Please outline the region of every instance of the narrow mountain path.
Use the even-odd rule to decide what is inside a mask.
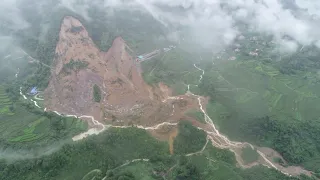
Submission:
[[[48,65],[44,63],[39,60],[36,59],[31,56],[26,52],[22,49],[20,47],[21,52],[22,52],[26,55],[31,59],[36,62],[46,67],[51,69],[51,66]]]
[[[34,103],[34,104],[37,108],[41,108],[37,103],[37,101],[35,101],[32,99],[29,100]]]
[[[43,101],[44,99],[38,97],[39,94],[38,94],[34,96],[34,99],[38,100]]]
[[[197,152],[186,154],[186,156],[191,156],[199,154],[202,154],[203,152],[207,146],[209,142],[209,139],[211,138],[207,137],[207,140],[205,144],[201,150]]]
[[[149,159],[134,159],[129,161],[127,161],[123,164],[112,169],[112,170],[116,170],[116,169],[132,164],[130,163],[139,162],[149,162]],[[109,177],[106,176],[101,180],[105,180]]]
[[[205,71],[200,68],[195,65],[197,64],[194,64],[194,67],[200,71],[202,71],[202,75],[201,73],[199,80],[199,83],[201,83],[203,76],[205,73]]]

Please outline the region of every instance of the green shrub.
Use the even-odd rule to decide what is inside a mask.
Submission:
[[[174,142],[174,152],[178,154],[184,154],[193,153],[201,150],[204,145],[205,145],[206,141],[206,133],[202,130],[200,130],[193,126],[190,122],[186,121],[181,121],[179,124],[179,133]]]
[[[100,102],[101,100],[101,91],[98,85],[95,84],[93,87],[93,91],[94,101],[96,102]]]
[[[76,70],[76,71],[81,69],[85,69],[88,65],[88,63],[84,61],[79,61],[81,60],[76,61],[72,59],[71,58],[70,62],[64,65],[63,70],[67,72],[70,70]]]

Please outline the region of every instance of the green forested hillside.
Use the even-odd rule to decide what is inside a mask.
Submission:
[[[24,100],[22,97],[18,100],[14,101],[8,93],[6,93],[5,86],[0,86],[1,91],[0,98],[1,103],[0,106],[0,143],[4,150],[13,148],[17,150],[26,150],[33,154],[32,150],[27,148],[35,149],[42,147],[50,146],[50,143],[55,143],[61,141],[70,140],[71,137],[87,129],[87,123],[79,119],[68,117],[68,118],[59,116],[51,112],[43,112],[43,110],[36,107],[33,103],[28,100]],[[0,158],[4,158],[1,155]]]
[[[156,140],[145,131],[137,128],[119,129],[111,128],[97,136],[93,136],[78,142],[71,142],[72,136],[86,130],[88,125],[79,119],[62,117],[53,113],[43,112],[43,106],[36,108],[35,104],[24,99],[19,93],[20,87],[23,93],[36,85],[41,91],[47,87],[50,75],[50,67],[53,63],[61,22],[65,16],[73,16],[81,21],[98,47],[103,51],[107,51],[115,37],[122,36],[132,50],[131,55],[134,56],[165,47],[172,43],[165,38],[170,32],[170,28],[165,27],[152,16],[135,9],[131,11],[107,9],[103,10],[93,6],[88,6],[88,13],[86,18],[60,5],[58,1],[47,1],[41,4],[40,9],[35,8],[36,1],[26,0],[17,2],[23,18],[31,25],[24,29],[14,30],[1,26],[0,32],[12,39],[12,45],[0,52],[0,159],[0,179],[8,180],[81,179],[113,179],[151,179],[194,180],[198,179],[271,180],[280,180],[313,179],[306,177],[289,177],[275,170],[260,166],[247,169],[237,168],[235,157],[231,151],[218,149],[208,143],[203,152],[188,156],[184,155],[200,151],[206,142],[206,136],[204,132],[183,121],[179,125],[179,133],[174,142],[175,155],[170,155],[167,143]],[[235,42],[241,44],[237,53],[232,45],[223,52],[215,54],[211,52],[189,52],[193,47],[185,48],[180,46],[155,58],[142,63],[143,77],[151,85],[163,82],[172,87],[175,95],[185,94],[189,88],[192,93],[211,97],[205,109],[220,131],[232,140],[247,141],[255,145],[271,147],[280,153],[289,164],[300,165],[314,172],[319,176],[320,172],[320,105],[319,50],[314,47],[308,47],[292,54],[283,54],[275,52],[276,44],[270,42],[270,38],[260,34],[244,33],[248,38]],[[203,113],[195,110],[185,114],[194,117],[200,122],[204,123]],[[43,153],[41,148],[54,146],[58,145],[53,153]],[[100,102],[101,96],[97,88],[93,87],[94,100]],[[68,64],[65,68],[84,68],[86,64]],[[259,52],[258,56],[249,55],[250,50]],[[248,40],[257,35],[257,41]],[[229,60],[233,55],[237,59],[233,61]],[[114,16],[110,16],[105,11],[112,12]],[[249,157],[248,162],[254,161]]]
[[[199,87],[204,94],[210,96],[211,100],[207,108],[208,113],[218,125],[221,131],[236,140],[249,141],[260,146],[266,146],[271,147],[281,153],[288,162],[295,164],[305,165],[305,167],[317,172],[320,167],[317,161],[319,157],[318,137],[319,133],[319,106],[316,105],[320,103],[319,94],[320,86],[317,73],[310,69],[307,71],[295,71],[296,75],[283,74],[276,63],[259,61],[259,60],[251,60],[227,61],[215,64],[212,68],[207,70],[202,82]]]
[[[22,160],[7,164],[3,160],[0,164],[0,178],[4,180],[21,179],[43,180],[44,179],[90,179],[94,178],[100,180],[104,178],[109,180],[128,179],[134,180],[147,179],[173,179],[188,179],[192,180],[211,179],[215,179],[222,180],[227,179],[242,180],[271,179],[294,180],[299,178],[290,177],[274,170],[259,166],[251,169],[246,170],[240,169],[235,166],[235,157],[230,151],[217,149],[209,144],[202,154],[185,157],[181,150],[179,155],[170,155],[167,143],[158,141],[153,138],[144,130],[133,128],[127,129],[111,129],[97,136],[93,136],[81,141],[64,145],[60,150],[50,155],[28,160]],[[197,131],[199,130],[186,122],[182,122],[179,126],[180,132],[184,133]],[[188,147],[189,145],[182,137],[176,139],[174,143],[178,143],[180,147]],[[195,135],[194,138],[204,138],[201,134]],[[199,148],[191,148],[190,150],[198,150]],[[299,179],[308,179],[306,176]],[[198,144],[202,146],[203,142]]]
[[[246,43],[238,54],[232,49],[209,57],[204,54],[201,58],[190,55],[179,48],[158,59],[144,63],[144,77],[149,83],[164,82],[173,88],[176,94],[184,94],[187,90],[187,84],[191,85],[189,90],[194,93],[209,96],[211,100],[207,106],[207,112],[221,131],[233,140],[248,141],[256,145],[271,147],[280,153],[291,164],[301,165],[315,172],[320,171],[319,158],[320,153],[318,145],[320,108],[318,105],[320,101],[320,88],[319,77],[317,68],[316,53],[309,57],[309,53],[304,52],[284,58],[283,61],[277,61],[277,56],[272,54],[272,46],[260,45],[261,53],[258,58],[247,55],[251,48],[255,48],[258,43],[246,42],[241,43]],[[192,65],[194,63],[206,72],[200,82],[201,71]],[[226,59],[234,55],[238,59],[231,61]],[[288,67],[284,61],[289,62],[293,68]],[[217,56],[224,57],[217,60]],[[273,59],[265,56],[274,56]],[[292,74],[288,72],[291,68]]]

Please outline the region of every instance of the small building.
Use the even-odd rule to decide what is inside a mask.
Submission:
[[[33,87],[30,92],[30,95],[34,95],[38,94],[38,92],[37,87]]]
[[[250,51],[249,54],[249,55],[254,56],[258,56],[258,54],[259,53]]]
[[[236,60],[236,58],[237,57],[233,56],[228,59],[232,61]]]

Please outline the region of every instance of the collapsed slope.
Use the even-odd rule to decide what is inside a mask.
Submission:
[[[197,102],[190,98],[187,98],[175,101],[165,100],[171,94],[165,85],[158,85],[162,88],[148,86],[144,81],[140,74],[139,67],[129,53],[129,48],[121,37],[116,38],[113,43],[111,48],[106,52],[101,51],[96,47],[85,28],[77,19],[69,16],[64,18],[61,26],[58,43],[56,47],[55,57],[49,85],[45,92],[45,105],[48,110],[60,112],[64,114],[71,114],[79,116],[86,115],[92,116],[97,120],[103,123],[119,125],[146,125],[151,126],[168,120],[175,121],[179,120],[187,109],[197,107]],[[93,85],[97,85],[101,91],[101,102],[94,102]]]
[[[206,98],[190,93],[188,84],[188,92],[184,95],[173,97],[170,89],[165,85],[160,83],[156,86],[151,87],[146,84],[140,74],[139,67],[128,52],[130,49],[122,38],[118,37],[114,41],[111,48],[106,52],[102,52],[96,47],[85,28],[79,21],[72,17],[65,17],[61,26],[58,42],[49,84],[44,93],[45,99],[45,106],[47,110],[54,111],[73,116],[73,114],[83,119],[92,119],[90,126],[93,128],[100,124],[95,121],[96,120],[104,124],[111,124],[117,128],[125,128],[131,125],[135,125],[139,128],[150,130],[153,135],[159,138],[165,138],[171,140],[170,151],[173,154],[172,143],[175,130],[170,128],[164,129],[165,125],[173,124],[177,122],[181,119],[192,121],[195,126],[204,130],[207,134],[207,142],[203,148],[204,149],[209,141],[216,147],[229,149],[235,153],[238,162],[243,168],[248,168],[254,165],[261,164],[277,169],[285,174],[299,175],[303,173],[310,176],[310,172],[301,169],[291,172],[291,168],[285,168],[270,161],[271,157],[266,157],[265,153],[258,151],[260,156],[258,161],[250,165],[243,165],[240,153],[241,149],[247,146],[254,148],[251,144],[231,141],[225,136],[219,133],[209,116],[205,113]],[[192,109],[196,109],[202,112],[205,116],[205,124],[198,122],[193,118],[184,115]],[[101,100],[97,102],[94,99],[94,85],[98,86],[101,92]],[[202,153],[203,150],[198,152],[186,155],[190,156]],[[203,70],[194,65],[199,70],[205,74]],[[79,140],[86,136],[79,135]]]

